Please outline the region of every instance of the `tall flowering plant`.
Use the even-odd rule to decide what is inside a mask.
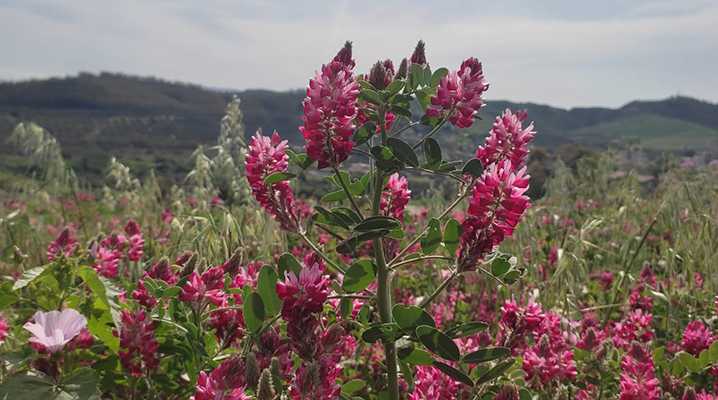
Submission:
[[[497,254],[497,248],[515,229],[529,205],[526,166],[529,144],[535,134],[525,112],[507,110],[497,117],[484,144],[477,149],[475,158],[461,162],[444,160],[439,142],[435,138],[447,123],[457,128],[471,128],[484,104],[483,96],[489,87],[480,62],[475,57],[464,60],[456,70],[429,68],[422,41],[409,59],[404,59],[396,72],[392,60],[377,61],[367,74],[357,74],[349,41],[309,82],[303,104],[303,125],[299,128],[305,140],[304,155],[289,150],[276,131],[271,138],[257,134],[250,144],[246,163],[249,182],[257,202],[278,222],[281,228],[302,241],[311,259],[300,263],[288,253],[279,258],[277,292],[284,304],[276,318],[286,320],[289,336],[298,354],[317,369],[312,380],[303,372],[301,383],[289,393],[310,392],[321,398],[335,398],[336,360],[326,355],[325,335],[336,326],[335,335],[353,332],[368,346],[381,346],[380,377],[372,389],[398,400],[402,391],[414,389],[414,369],[427,376],[442,375],[457,388],[452,392],[482,395],[491,383],[515,365],[508,347],[477,347],[460,350],[456,341],[486,327],[482,323],[471,321],[442,330],[427,310],[443,292],[466,272],[483,272],[499,285],[509,285],[521,275],[508,256]],[[411,196],[409,175],[434,174],[452,179],[457,185],[455,200],[439,215],[430,219],[424,229],[406,229],[402,218]],[[331,171],[330,180],[337,189],[323,196],[313,213],[300,217],[290,183],[294,176],[289,167],[303,170],[313,166]],[[396,275],[402,267],[423,262],[431,262],[446,278],[431,291],[417,295],[415,301],[395,305]],[[354,324],[329,323],[319,316],[332,290],[342,318],[353,319]],[[351,156],[368,160],[371,169],[363,177],[356,177],[345,170]],[[447,216],[467,202],[466,217],[461,223]],[[423,381],[419,393],[438,392],[449,388],[435,388]],[[409,129],[420,135],[413,142],[402,137]],[[262,309],[255,318],[268,320],[271,315]]]

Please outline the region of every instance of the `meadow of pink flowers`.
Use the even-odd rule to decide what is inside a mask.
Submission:
[[[379,60],[367,74],[357,74],[349,42],[309,80],[303,110],[304,153],[292,150],[279,133],[253,135],[245,148],[243,177],[252,195],[244,203],[228,205],[214,193],[203,199],[178,189],[157,198],[145,186],[100,198],[73,188],[50,194],[28,189],[7,194],[0,221],[5,278],[0,286],[1,395],[8,399],[192,399],[196,400],[245,399],[545,399],[698,400],[718,399],[718,353],[715,257],[718,250],[718,171],[677,169],[666,173],[656,191],[647,194],[630,176],[619,181],[585,180],[585,171],[563,171],[543,199],[529,201],[529,145],[540,130],[522,110],[508,110],[497,116],[484,142],[469,161],[444,160],[436,135],[471,127],[481,110],[489,85],[477,58],[468,58],[455,70],[430,68],[422,41],[411,56],[403,59],[396,70],[391,60]],[[437,202],[413,194],[410,183],[417,174],[436,175],[455,184],[449,199]],[[307,168],[317,168],[335,189],[314,198],[298,197],[295,190]],[[370,160],[371,169],[360,177],[347,171],[350,156]],[[401,137],[407,126],[425,129],[418,142],[409,143]]]

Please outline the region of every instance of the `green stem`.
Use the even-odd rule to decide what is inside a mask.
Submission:
[[[345,269],[341,267],[341,266],[331,259],[313,242],[309,238],[306,234],[307,233],[299,230],[298,234],[309,247],[318,255],[325,260],[328,265],[336,272],[340,272],[340,273],[344,274],[346,273]]]
[[[429,229],[429,224],[422,230],[422,232],[415,236],[388,264],[393,265],[399,260],[417,243],[418,243],[423,236]],[[440,220],[451,212],[457,205],[461,203],[468,193],[471,186],[471,182],[456,199],[436,218]]]
[[[377,302],[380,318],[383,323],[389,323],[393,322],[392,311],[391,283],[392,279],[391,272],[387,267],[382,238],[377,238],[373,240],[374,253],[377,269],[378,286],[377,291]],[[385,361],[387,369],[388,400],[400,400],[398,380],[398,361],[395,341],[384,341]],[[372,212],[372,216],[379,216],[381,199],[383,188],[384,176],[381,170],[377,168],[375,174],[373,189]],[[378,111],[382,142],[386,142],[385,121],[384,116],[385,110],[381,106]]]
[[[412,147],[414,150],[421,146],[424,141],[428,138],[429,138],[438,132],[443,126],[446,122],[448,118],[443,118],[433,129],[424,136],[415,144]],[[449,115],[453,112],[453,108],[451,112],[450,110]]]
[[[445,260],[449,261],[453,260],[453,257],[442,256],[436,255],[429,255],[431,256],[426,256],[408,259],[398,262],[394,264],[389,264],[388,269],[392,271],[401,266],[429,260]]]
[[[344,179],[342,175],[336,166],[332,166],[333,169],[341,186],[346,194],[353,208],[362,219],[364,219],[362,212],[348,187],[348,186]]]
[[[451,281],[459,275],[458,269],[454,269],[450,275],[436,288],[432,294],[421,302],[420,305],[421,308],[426,308],[451,282]]]

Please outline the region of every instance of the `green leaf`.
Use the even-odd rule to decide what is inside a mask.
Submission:
[[[460,241],[461,231],[461,225],[454,219],[450,219],[447,223],[444,229],[443,241],[444,245],[449,252],[454,255],[458,247]]]
[[[466,363],[476,364],[495,360],[507,357],[511,354],[510,349],[503,347],[487,347],[475,351],[468,354],[464,355],[462,361]]]
[[[353,136],[353,140],[357,146],[359,146],[365,143],[376,133],[376,126],[372,122],[368,122],[363,125],[355,132]]]
[[[360,260],[355,262],[349,267],[344,276],[344,280],[342,286],[347,293],[355,293],[364,290],[374,280],[376,267],[371,260]]]
[[[247,328],[253,333],[257,333],[262,327],[262,323],[266,317],[265,308],[261,296],[256,292],[251,291],[250,287],[246,287],[243,294],[243,314]]]
[[[445,332],[449,337],[456,338],[465,337],[470,336],[476,333],[484,330],[488,328],[488,326],[485,322],[476,321],[470,322],[460,325],[453,327]]]
[[[444,363],[438,361],[434,361],[433,366],[441,371],[448,376],[455,380],[469,386],[473,386],[474,384],[473,380],[467,375],[461,371],[451,366]]]
[[[502,278],[503,282],[509,285],[510,285],[516,282],[520,278],[521,274],[518,270],[511,270],[505,274]]]
[[[412,343],[411,345],[402,347],[398,349],[397,353],[400,359],[404,362],[414,365],[433,365],[434,360],[431,354],[421,349],[416,348]]]
[[[379,92],[369,88],[362,88],[359,94],[360,99],[371,103],[379,105],[384,103],[384,100]]]
[[[341,390],[342,394],[351,395],[361,390],[366,386],[366,382],[360,379],[354,379],[347,382],[342,385]]]
[[[270,185],[283,181],[288,180],[295,177],[296,175],[290,173],[284,172],[276,172],[269,175],[264,178],[264,184],[266,185]]]
[[[0,287],[0,311],[5,309],[19,300],[19,296],[13,291],[13,282],[4,282]]]
[[[431,76],[430,83],[432,87],[436,87],[444,77],[448,75],[449,72],[447,68],[442,67],[433,72]]]
[[[429,222],[428,229],[425,233],[420,240],[421,245],[422,253],[429,254],[435,251],[442,242],[442,237],[440,227],[440,222],[437,218],[432,218]]]
[[[76,273],[90,289],[95,297],[102,306],[101,308],[105,310],[110,310],[111,305],[107,297],[107,292],[105,286],[94,269],[86,266],[82,266],[77,269]]]
[[[348,318],[353,310],[353,303],[352,299],[348,298],[342,298],[340,301],[339,305],[340,313],[339,313],[341,317],[345,319]]]
[[[26,374],[9,376],[0,387],[0,398],[10,400],[27,400],[50,399],[54,399],[54,384],[48,379],[43,378],[36,375]]]
[[[362,221],[361,216],[357,214],[354,210],[346,207],[337,207],[330,210],[334,214],[340,216],[347,221],[352,224],[356,224]]]
[[[320,198],[320,202],[324,203],[335,202],[341,201],[347,198],[346,192],[343,190],[339,190],[337,191],[329,192]]]
[[[325,221],[321,221],[330,225],[337,226],[341,227],[345,229],[349,229],[351,223],[350,223],[339,215],[337,215],[328,210],[324,208],[319,206],[315,206],[315,210],[323,217]]]
[[[388,173],[400,170],[403,166],[402,162],[399,161],[389,147],[385,146],[373,146],[370,151],[376,161],[376,165],[382,170]]]
[[[266,309],[268,316],[275,316],[281,309],[282,302],[276,292],[276,284],[278,280],[278,275],[272,267],[265,265],[260,271],[257,283],[257,289],[260,296]]]
[[[108,311],[98,316],[92,315],[88,318],[87,327],[91,334],[96,337],[114,353],[118,352],[120,347],[119,338],[113,334],[113,329],[115,326],[111,315],[109,311]]]
[[[398,160],[402,161],[404,163],[413,167],[419,167],[419,161],[417,156],[411,146],[405,142],[399,139],[392,137],[387,139],[387,145],[391,150]]]
[[[93,369],[88,367],[84,367],[75,370],[68,376],[64,378],[61,385],[64,391],[73,395],[73,400],[88,400],[94,398],[98,393],[97,387],[98,385],[98,379],[97,375]]]
[[[15,281],[13,286],[13,290],[18,290],[24,288],[41,275],[42,275],[51,264],[46,264],[46,265],[35,267],[25,271],[19,279]]]
[[[421,343],[430,351],[448,360],[455,361],[459,361],[460,357],[460,353],[459,349],[452,339],[442,332],[431,326],[426,325],[422,325],[416,328],[416,334]]]
[[[284,276],[285,272],[293,272],[297,277],[301,271],[302,267],[295,257],[290,253],[285,253],[280,256],[278,261],[278,265],[280,274],[280,276]]]
[[[510,270],[512,266],[509,260],[509,256],[505,255],[500,255],[493,260],[491,264],[491,271],[493,275],[500,278]]]
[[[378,341],[391,342],[395,341],[399,337],[402,335],[399,332],[399,327],[394,323],[383,323],[381,324],[375,324],[371,326],[362,333],[362,340],[367,343],[374,343]]]
[[[696,373],[700,373],[703,367],[698,359],[692,355],[686,352],[682,351],[676,354],[676,358],[681,365],[691,372]]]
[[[400,80],[393,80],[385,90],[387,92],[391,95],[397,94],[398,93],[403,89],[404,85],[404,81]]]
[[[336,249],[339,253],[344,254],[353,254],[357,246],[366,241],[371,240],[385,236],[391,231],[384,229],[382,230],[376,230],[364,232],[354,235],[338,244]]]
[[[423,149],[426,161],[426,166],[431,169],[437,167],[441,164],[442,158],[441,150],[440,146],[436,140],[432,138],[425,138],[423,144]]]
[[[486,383],[495,379],[503,375],[508,369],[512,367],[516,360],[512,359],[498,364],[480,376],[476,381],[476,385],[480,385]]]
[[[394,218],[385,216],[376,216],[367,218],[354,227],[354,231],[361,232],[365,232],[377,230],[391,230],[396,228],[401,225],[400,221]]]
[[[479,159],[474,158],[469,160],[463,165],[462,169],[462,173],[470,175],[475,178],[479,178],[483,172],[483,166]]]
[[[419,325],[425,325],[435,327],[435,322],[431,316],[426,311],[419,307],[410,305],[396,304],[393,308],[392,312],[394,319],[401,329],[408,331],[414,331]]]
[[[308,168],[315,160],[310,159],[307,154],[301,153],[297,153],[290,149],[287,149],[287,154],[289,158],[290,163],[295,165],[304,170]]]

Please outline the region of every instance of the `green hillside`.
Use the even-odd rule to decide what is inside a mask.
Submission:
[[[620,118],[615,120],[578,129],[572,132],[575,140],[581,143],[599,146],[609,143],[624,143],[628,142],[637,143],[645,148],[653,150],[674,151],[688,149],[697,149],[714,150],[718,149],[718,130],[695,123],[654,114],[640,114]]]
[[[72,77],[0,83],[0,143],[4,143],[14,126],[21,121],[32,120],[49,129],[60,141],[65,157],[78,173],[95,182],[101,178],[111,156],[115,155],[141,175],[153,168],[162,176],[177,180],[189,170],[189,156],[197,145],[214,143],[219,131],[219,122],[227,102],[234,93],[241,98],[247,133],[251,134],[260,127],[266,131],[277,130],[295,146],[300,146],[303,141],[297,128],[301,123],[301,102],[304,95],[302,90],[280,92],[253,90],[233,92],[212,90],[196,85],[107,73],[96,75],[85,73]],[[714,150],[718,145],[718,105],[685,97],[675,97],[664,100],[632,102],[621,108],[584,108],[564,109],[533,103],[516,103],[489,99],[472,129],[459,133],[448,127],[439,137],[450,156],[468,155],[483,140],[495,116],[506,108],[526,109],[540,132],[535,143],[551,151],[568,144],[578,144],[601,148],[613,143],[622,143],[631,138],[640,138],[640,143],[653,150]],[[4,144],[0,149],[0,169],[23,173],[23,160],[13,149]],[[421,131],[408,131],[404,136],[420,135]]]

